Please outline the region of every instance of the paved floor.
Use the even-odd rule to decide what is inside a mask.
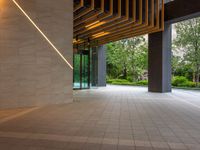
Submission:
[[[166,94],[148,93],[146,88],[114,86],[107,86],[109,87],[90,90],[75,91],[75,102],[71,104],[50,106],[39,108],[31,108],[28,112],[27,110],[18,112],[13,117],[12,113],[0,123],[0,150],[200,150],[200,92],[196,91],[175,90],[171,93]]]

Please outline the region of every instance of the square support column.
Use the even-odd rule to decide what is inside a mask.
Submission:
[[[166,92],[171,92],[171,43],[172,31],[171,24],[165,24],[165,29],[163,32],[159,32],[151,34],[149,34],[149,50],[148,69],[149,75],[148,79],[149,83],[148,88],[149,92],[159,92],[163,93]]]
[[[98,56],[98,85],[99,87],[104,86],[106,86],[106,51],[105,53],[106,49],[106,47],[104,44],[103,46],[99,46],[97,50]]]

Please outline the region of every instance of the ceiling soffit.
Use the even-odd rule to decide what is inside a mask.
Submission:
[[[90,43],[91,46],[96,46],[101,45],[123,39],[138,36],[156,32],[163,31],[164,29],[164,0],[74,0],[74,36],[73,45],[84,45]]]

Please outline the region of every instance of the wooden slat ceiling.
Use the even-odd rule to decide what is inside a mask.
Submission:
[[[90,45],[95,46],[105,44],[109,42],[115,41],[136,36],[147,34],[164,30],[164,0],[74,0],[74,39],[73,41],[74,45],[82,45],[90,43]]]

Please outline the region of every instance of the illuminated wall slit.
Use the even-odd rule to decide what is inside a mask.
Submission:
[[[12,0],[14,3],[25,16],[31,23],[38,31],[42,36],[49,44],[58,54],[70,68],[73,69],[73,67],[66,59],[56,47],[48,38],[43,32],[36,24],[29,16],[22,8],[15,0]]]

